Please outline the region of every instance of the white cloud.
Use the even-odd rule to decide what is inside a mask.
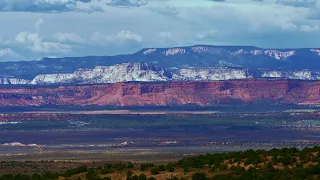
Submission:
[[[37,20],[35,24],[35,29],[38,33],[40,30],[40,29],[44,22],[42,18],[41,18]]]
[[[107,5],[117,7],[138,7],[143,6],[147,4],[147,0],[112,0],[111,2],[107,3]]]
[[[0,56],[3,56],[9,54],[13,54],[11,55],[16,54],[12,49],[8,48],[4,49],[0,49]]]
[[[306,32],[320,32],[320,26],[318,25],[313,26],[305,25],[301,25],[300,30]]]
[[[0,61],[18,61],[25,60],[25,58],[19,54],[15,52],[15,51],[10,48],[6,48],[4,49],[0,49]]]
[[[54,52],[61,53],[66,53],[71,51],[71,46],[69,45],[56,42],[45,41],[42,39],[44,38],[39,35],[41,26],[45,23],[44,22],[43,18],[39,18],[36,22],[34,26],[34,27],[37,32],[35,33],[30,33],[26,31],[21,32],[15,36],[14,41],[14,43],[17,43],[27,47],[36,53],[50,53]],[[61,2],[58,0],[41,0],[42,1],[41,2],[45,1],[48,3],[54,3]],[[37,0],[37,1],[41,1],[39,0]]]
[[[229,45],[248,45],[277,48],[304,47],[320,47],[320,36],[316,35],[320,27],[320,1],[313,7],[306,7],[294,5],[283,5],[275,4],[275,0],[265,0],[261,3],[250,0],[227,0],[223,2],[215,2],[204,0],[147,0],[147,5],[131,7],[130,3],[136,0],[119,0],[125,3],[129,2],[129,6],[122,7],[106,5],[113,0],[89,0],[85,1],[67,0],[0,0],[0,11],[4,11],[0,17],[0,23],[5,25],[0,28],[0,48],[10,47],[29,59],[36,59],[49,55],[62,56],[107,55],[123,53],[131,53],[145,47],[159,47],[180,46],[198,44]],[[94,13],[77,13],[79,12],[96,12]]]
[[[151,11],[164,15],[171,16],[175,16],[179,14],[179,12],[176,7],[170,4],[162,3],[157,6],[149,7]]]
[[[0,5],[0,11],[16,11],[37,12],[56,12],[75,11],[101,11],[101,8],[97,7],[92,4],[90,4],[91,0],[1,0]],[[90,5],[85,6],[84,4],[88,4]]]
[[[214,29],[212,30],[211,30],[204,32],[198,34],[197,37],[203,39],[210,38],[208,39],[212,38],[216,38],[218,33],[218,30]]]
[[[94,45],[102,45],[119,44],[117,45],[132,43],[141,43],[143,40],[144,39],[140,36],[130,31],[126,30],[122,30],[115,35],[105,35],[99,32],[97,32],[93,33],[90,39],[90,43]]]
[[[54,35],[58,42],[67,43],[65,42],[69,43],[73,43],[82,44],[86,43],[86,39],[75,33],[63,33],[59,32]]]
[[[132,40],[138,42],[142,42],[143,40],[143,38],[142,37],[138,35],[133,33],[133,32],[126,30],[121,30],[123,31],[119,32],[115,38],[117,39],[118,38],[124,40]]]
[[[53,52],[64,53],[71,51],[71,46],[64,44],[53,42],[49,42],[43,41],[43,38],[38,35],[40,34],[36,33],[21,32],[15,37],[15,41],[28,47],[33,51],[39,53],[49,53]]]
[[[173,35],[172,34],[171,32],[163,31],[159,33],[159,37],[164,38],[169,38]]]

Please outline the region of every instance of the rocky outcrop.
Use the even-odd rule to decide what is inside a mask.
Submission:
[[[308,105],[320,105],[320,81],[305,81],[277,79],[272,80],[268,79],[248,79],[244,80],[236,80],[203,82],[177,82],[155,83],[121,83],[98,85],[67,86],[23,87],[14,87],[0,88],[0,107],[26,106],[65,105],[88,106],[124,106],[128,107],[159,106],[185,106],[189,105],[206,106],[228,106],[238,104],[256,103],[269,104],[285,104]]]

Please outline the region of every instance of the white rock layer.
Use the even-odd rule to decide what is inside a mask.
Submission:
[[[78,83],[84,84],[107,83],[123,82],[134,81],[140,81],[144,82],[149,81],[168,81],[169,79],[165,76],[165,72],[163,69],[157,68],[148,64],[142,63],[126,63],[122,64],[118,64],[113,66],[98,66],[93,69],[80,69],[75,72],[71,74],[45,74],[36,76],[32,81],[31,84],[40,84],[63,83]]]
[[[64,84],[68,83],[77,84],[91,84],[110,83],[136,81],[144,82],[173,81],[202,81],[225,80],[237,79],[256,78],[285,78],[290,79],[313,80],[320,80],[320,71],[300,70],[281,70],[259,69],[253,70],[241,68],[210,67],[206,68],[199,68],[189,67],[170,71],[145,63],[124,63],[111,66],[98,66],[93,69],[79,69],[73,73],[57,74],[41,74],[37,76],[32,80],[27,80],[16,78],[8,78],[6,77],[0,78],[0,84],[32,84],[36,85],[41,84]]]

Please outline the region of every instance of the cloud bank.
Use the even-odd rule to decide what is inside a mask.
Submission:
[[[79,9],[77,7],[82,5],[84,3],[89,3],[92,1],[90,0],[2,0],[0,3],[0,10],[3,11],[16,11],[37,12],[52,12],[71,11]]]
[[[53,56],[58,57],[65,56],[110,55],[125,53],[132,53],[146,47],[157,47],[180,46],[199,44],[226,45],[248,45],[271,48],[285,48],[320,47],[320,2],[309,4],[298,3],[294,0],[284,0],[278,3],[274,0],[255,1],[249,0],[227,0],[223,2],[216,2],[205,0],[2,0],[0,4],[0,22],[3,26],[0,30],[0,49],[8,55],[0,55],[0,60],[27,59],[25,60],[39,59],[45,56]],[[14,54],[18,54],[20,58],[14,57]],[[10,54],[8,49],[12,50]]]

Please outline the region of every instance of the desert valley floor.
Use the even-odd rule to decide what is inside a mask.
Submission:
[[[87,160],[94,161],[112,161],[116,160],[137,162],[146,161],[169,161],[196,154],[245,150],[246,149],[268,149],[294,146],[300,148],[319,145],[320,133],[320,112],[316,109],[291,109],[261,112],[257,111],[246,111],[233,109],[232,112],[228,110],[184,111],[176,110],[172,111],[164,110],[110,110],[88,111],[57,111],[53,112],[47,111],[11,112],[0,114],[0,160],[58,160],[81,161]]]

